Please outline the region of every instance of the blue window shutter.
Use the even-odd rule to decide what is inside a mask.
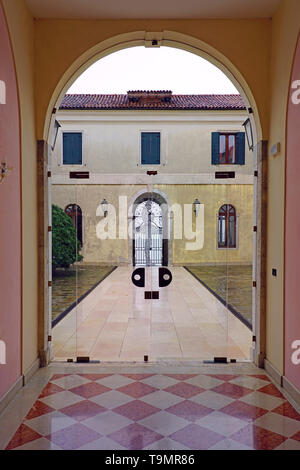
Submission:
[[[237,132],[236,147],[236,163],[240,165],[244,165],[245,163],[245,133],[241,132],[239,132],[238,134]]]
[[[82,133],[63,133],[63,164],[82,164]]]
[[[152,134],[152,163],[155,164],[160,164],[160,133],[156,133]]]
[[[217,132],[212,132],[211,137],[212,135],[211,144],[211,161],[212,165],[216,165],[219,164],[219,133]]]
[[[160,132],[155,133],[145,132],[141,136],[141,164],[160,164]]]
[[[148,138],[148,134],[144,133],[142,133],[142,151],[141,149],[142,155],[142,164],[146,164],[148,163],[150,159],[149,150]]]
[[[76,150],[77,164],[82,164],[82,133],[77,133],[77,139]]]
[[[64,133],[63,134],[63,164],[71,164],[72,162],[72,151],[71,142],[69,138],[68,139],[68,134]]]

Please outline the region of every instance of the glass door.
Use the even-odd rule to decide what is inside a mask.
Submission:
[[[60,177],[55,179],[52,186],[53,216],[53,255],[52,318],[53,358],[58,360],[89,361],[132,361],[195,360],[222,361],[249,359],[252,337],[251,327],[253,204],[253,166],[232,165],[220,166],[209,175],[192,175],[188,169],[182,175],[172,174],[162,167],[157,171],[148,171],[141,164],[136,171],[125,175],[78,170],[70,172],[70,167],[60,169]]]
[[[251,185],[251,176],[244,167],[237,167],[235,173],[235,181],[241,181],[247,179],[248,184],[228,184],[226,188],[226,204],[221,204],[218,213],[218,246],[226,252],[226,293],[225,304],[227,311],[227,357],[236,361],[250,360],[252,344],[253,329],[252,320],[252,301],[253,283],[252,279],[253,265],[253,182]]]
[[[77,172],[61,195],[54,187],[53,199],[61,197],[65,202],[59,201],[61,206],[66,206],[65,211],[73,225],[76,241],[75,251],[76,259],[67,271],[74,274],[72,291],[76,299],[74,304],[68,307],[65,317],[53,329],[54,342],[60,337],[64,343],[59,353],[54,344],[55,357],[64,360],[71,360],[79,362],[104,361],[143,361],[151,358],[151,317],[153,282],[153,267],[162,264],[162,232],[159,226],[161,222],[160,208],[152,198],[152,177],[146,174],[138,178],[134,175],[127,184],[119,184],[113,176],[99,175],[97,184],[91,183],[89,176],[83,172]],[[138,267],[144,270],[142,287],[136,286],[133,281],[133,273]]]
[[[52,292],[51,300],[52,326],[52,359],[58,361],[75,360],[77,353],[77,340],[78,304],[80,296],[77,263],[80,263],[83,238],[83,222],[82,211],[78,201],[76,180],[73,184],[69,184],[63,187],[54,183],[51,187],[52,213]]]

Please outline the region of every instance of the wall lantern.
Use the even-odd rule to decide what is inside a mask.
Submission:
[[[243,126],[245,129],[246,136],[249,149],[253,151],[254,145],[253,134],[251,122],[249,117],[243,124]]]
[[[0,184],[8,174],[11,173],[12,169],[12,167],[8,167],[6,163],[4,162],[3,161],[0,165]]]
[[[104,217],[107,217],[108,213],[108,203],[106,199],[104,198],[101,203],[102,209],[103,209]]]
[[[58,122],[59,121],[55,120],[54,124],[54,128],[53,131],[51,147],[52,151],[54,151],[55,146],[58,134],[58,131],[61,126]]]
[[[193,203],[193,210],[195,214],[196,218],[197,217],[199,213],[200,207],[201,204],[197,198],[196,198],[194,202]]]

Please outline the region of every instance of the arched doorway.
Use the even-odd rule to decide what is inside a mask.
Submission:
[[[186,49],[208,59],[226,73],[229,78],[236,84],[244,99],[248,109],[252,108],[250,118],[253,127],[254,139],[255,144],[257,144],[257,138],[261,136],[261,132],[258,114],[254,99],[244,79],[240,75],[238,72],[235,76],[236,71],[233,65],[231,69],[228,65],[228,61],[221,62],[220,59],[221,55],[219,54],[213,55],[213,51],[208,48],[205,53],[202,48],[203,44],[199,42],[199,48],[196,44],[196,40],[192,40],[188,45],[186,41],[181,43],[179,36],[172,36],[172,34],[168,32],[164,41],[164,45]],[[132,45],[143,44],[143,39],[141,44],[137,39],[134,44],[130,44],[127,39],[123,42],[117,42],[112,47],[111,43],[106,49],[103,44],[102,50],[95,53],[87,59],[84,65],[77,63],[77,70],[69,75],[64,82],[63,88],[57,89],[58,93],[56,95],[56,105],[59,105],[60,100],[69,86],[78,76],[82,71],[88,67],[91,63],[117,49],[123,49]],[[162,264],[167,265],[169,261],[168,256],[169,246],[168,239],[163,236],[162,243]],[[160,207],[160,203],[153,199],[153,192],[151,192],[150,202],[152,201],[147,213],[149,218],[148,222],[145,226],[149,229],[149,221],[151,226],[151,214],[148,214],[155,208],[157,208],[156,203]],[[150,198],[145,193],[142,197],[147,199],[136,200],[135,206],[137,209],[137,204],[146,203]],[[255,259],[254,263],[254,267],[259,273],[259,263],[256,258],[259,251],[258,249],[254,255]],[[258,331],[260,327],[259,321],[254,322],[257,335],[255,336],[259,337],[259,333]],[[148,263],[151,263],[151,259],[148,253],[143,262],[147,263],[147,255],[148,257]],[[134,252],[136,247],[135,238],[131,245]],[[259,233],[259,221],[257,221],[255,214],[255,222],[258,226],[257,232]],[[132,256],[133,264],[135,264],[136,258],[134,254]],[[47,132],[47,122],[44,130]],[[243,85],[245,85],[246,93],[244,90]],[[114,41],[112,37],[110,41]],[[56,119],[54,115],[52,119]],[[255,148],[255,152],[257,152],[257,148]],[[168,222],[168,217],[165,218]],[[153,185],[149,184],[148,187]],[[72,78],[69,78],[71,74]],[[257,128],[255,125],[257,122]],[[50,125],[50,131],[52,128]]]
[[[169,258],[168,254],[169,248],[168,206],[164,198],[159,193],[144,193],[135,200],[133,207],[133,217],[134,221],[133,226],[132,257],[133,266],[168,266]]]

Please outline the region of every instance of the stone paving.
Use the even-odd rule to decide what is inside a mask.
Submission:
[[[206,266],[188,267],[188,270],[213,291],[227,303],[233,307],[249,324],[249,327],[252,323],[252,265],[224,265],[222,266]]]
[[[90,289],[110,273],[113,267],[109,266],[101,266],[78,266],[65,270],[59,270],[53,275],[52,286],[52,320],[62,313]]]
[[[92,360],[109,361],[141,361],[147,354],[150,360],[162,360],[173,358],[188,359],[193,358],[211,360],[215,357],[226,357],[238,360],[250,359],[250,349],[252,345],[252,332],[196,279],[182,267],[170,267],[173,277],[172,283],[168,287],[158,288],[158,268],[147,268],[145,288],[135,287],[131,280],[132,269],[128,267],[118,267],[56,325],[52,330],[54,359],[65,360],[79,356],[89,356]],[[147,300],[144,296],[144,290],[159,290],[159,300]]]
[[[185,366],[166,364],[158,366],[152,365],[131,367],[119,365],[107,367],[100,365],[79,366],[53,365],[40,370],[18,394],[0,418],[0,449],[19,450],[152,450],[199,450],[203,449],[218,450],[300,450],[300,413],[284,394],[284,390],[274,385],[264,371],[251,364],[221,365],[204,365]]]

